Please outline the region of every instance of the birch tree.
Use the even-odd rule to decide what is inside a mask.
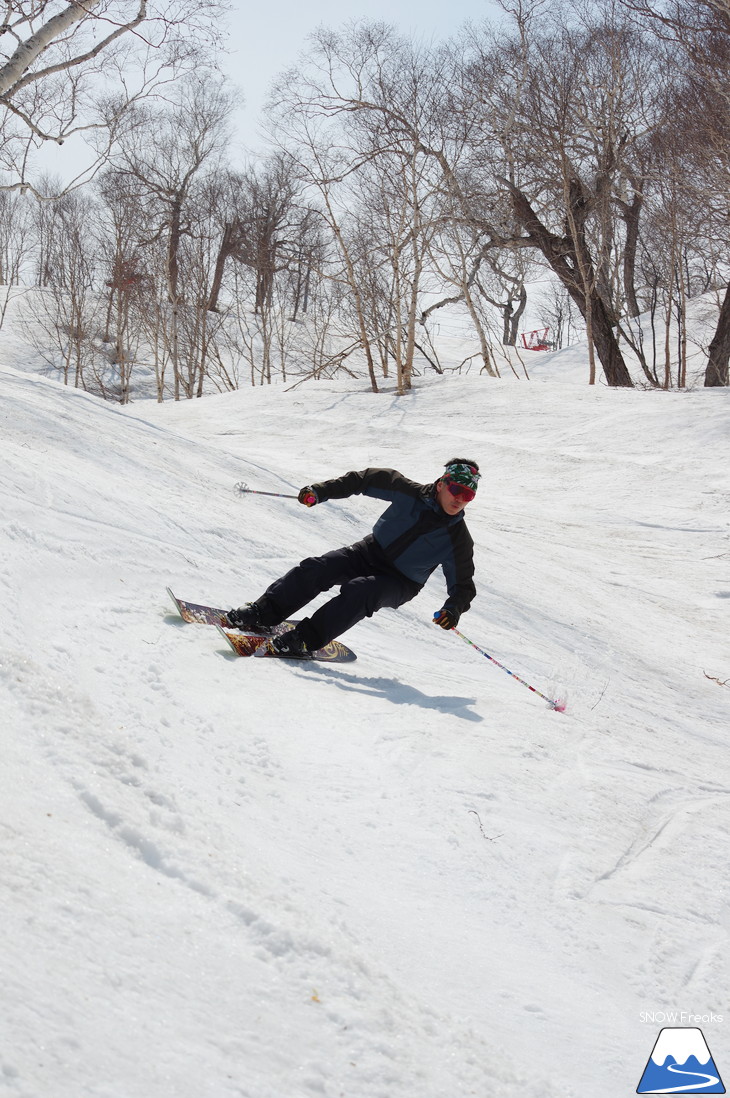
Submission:
[[[207,172],[218,171],[227,139],[232,100],[223,82],[203,70],[179,83],[170,102],[161,109],[139,108],[133,124],[114,151],[113,172],[118,186],[142,207],[150,232],[147,243],[160,242],[164,251],[164,280],[166,303],[160,305],[168,314],[157,330],[163,335],[172,368],[175,400],[200,394],[203,368],[197,344],[191,351],[190,334],[196,332],[205,342],[210,328],[206,318],[183,316],[183,309],[208,311],[213,275],[211,268],[205,297],[200,297],[200,246],[195,246],[189,272],[194,273],[195,293],[185,294],[184,244],[208,235],[203,223],[211,212],[195,198]],[[215,263],[212,249],[206,245],[205,254]]]
[[[714,233],[724,241],[726,253],[730,242],[728,231],[730,220],[730,38],[730,0],[621,0],[625,9],[669,48],[675,65],[683,74],[674,103],[674,120],[677,125],[679,146],[693,162],[692,171],[703,190],[702,200],[714,220]],[[730,385],[730,284],[725,263],[725,276],[720,291],[720,304],[717,326],[709,342],[704,382],[707,387]]]
[[[308,159],[302,164],[306,177],[320,189],[321,205],[340,252],[354,305],[372,387],[376,388],[373,345],[383,334],[369,331],[357,267],[342,228],[343,212],[358,198],[363,217],[370,210],[383,230],[394,298],[395,318],[392,345],[398,371],[398,392],[405,392],[411,387],[419,297],[429,235],[433,234],[440,189],[440,169],[433,157],[432,146],[442,148],[445,140],[443,103],[446,98],[445,52],[410,43],[385,24],[360,22],[340,33],[319,30],[312,38],[312,45],[300,68],[289,73],[275,91],[272,112],[277,135],[300,161],[302,147],[308,150]]]
[[[34,187],[34,158],[39,148],[48,143],[60,145],[74,137],[88,141],[91,150],[77,181],[90,177],[106,155],[129,107],[201,57],[217,40],[216,22],[224,10],[217,0],[8,0],[0,30],[0,167],[6,175],[4,187],[25,190]]]

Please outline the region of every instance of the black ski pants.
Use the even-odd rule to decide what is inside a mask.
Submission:
[[[277,621],[289,618],[319,594],[339,584],[340,593],[302,621],[299,630],[306,643],[312,648],[322,647],[364,618],[385,607],[395,608],[413,599],[421,589],[421,585],[407,578],[390,565],[371,534],[361,541],[316,557],[307,558],[268,588],[261,600],[276,611]]]

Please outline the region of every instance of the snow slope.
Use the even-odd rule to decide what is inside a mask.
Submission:
[[[3,742],[0,884],[4,927],[0,1092],[24,1098],[579,1098],[633,1094],[657,1034],[639,1012],[668,1009],[723,1014],[728,985],[729,690],[709,678],[729,678],[728,391],[638,393],[545,380],[431,379],[406,398],[364,393],[345,383],[246,391],[179,405],[117,407],[2,366],[0,592],[5,612],[0,654]],[[467,635],[548,695],[567,685],[570,709],[561,716],[460,641],[428,624],[444,597],[440,576],[401,612],[384,611],[345,636],[360,660],[345,667],[236,660],[212,630],[179,622],[163,591],[226,606],[245,601],[303,555],[356,540],[380,513],[377,502],[355,498],[306,510],[292,501],[236,495],[235,481],[275,492],[369,464],[394,465],[416,479],[431,480],[452,454],[477,457],[485,475],[468,520],[477,545],[478,600],[460,626]],[[719,1068],[730,1071],[727,1023],[704,1028]]]

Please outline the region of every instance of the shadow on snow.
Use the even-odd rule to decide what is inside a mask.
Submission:
[[[363,678],[356,675],[318,664],[309,664],[297,662],[296,669],[299,673],[314,674],[325,678],[342,690],[360,693],[373,697],[381,697],[394,704],[412,705],[447,713],[458,718],[474,722],[481,722],[484,718],[468,708],[476,703],[477,699],[457,696],[429,696],[416,688],[394,679],[381,677],[373,678]]]

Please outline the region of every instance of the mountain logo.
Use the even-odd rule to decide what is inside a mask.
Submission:
[[[726,1094],[725,1088],[701,1029],[684,1027],[680,1028],[663,1028],[660,1032],[637,1089],[636,1094]]]

